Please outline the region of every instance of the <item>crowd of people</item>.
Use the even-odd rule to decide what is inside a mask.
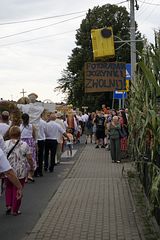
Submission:
[[[105,105],[102,105],[102,109],[98,111],[88,114],[88,118],[86,122],[85,123],[85,129],[86,139],[85,143],[87,144],[90,141],[91,144],[94,140],[95,145],[96,144],[95,148],[106,148],[107,150],[111,150],[111,157],[113,162],[117,162],[117,163],[121,162],[121,159],[124,159],[128,157],[128,133],[129,135],[128,126],[128,109],[122,109],[117,111],[114,109],[106,108]]]
[[[60,163],[62,153],[66,148],[68,157],[72,156],[73,145],[80,142],[80,138],[83,134],[85,137],[85,144],[95,144],[95,149],[102,148],[111,151],[111,157],[113,162],[121,163],[121,159],[127,157],[128,123],[128,113],[127,109],[118,111],[108,108],[103,105],[101,109],[91,113],[81,113],[73,110],[65,114],[60,112],[55,111],[50,113],[42,112],[41,116],[38,123],[38,127],[31,123],[29,113],[21,113],[21,122],[19,126],[15,126],[12,122],[8,111],[4,111],[1,113],[0,124],[0,169],[2,185],[5,190],[6,210],[6,214],[16,216],[21,214],[20,209],[22,197],[22,190],[27,182],[34,182],[36,177],[43,177],[44,172],[53,172],[56,165]]]

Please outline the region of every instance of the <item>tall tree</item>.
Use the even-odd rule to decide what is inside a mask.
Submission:
[[[68,94],[68,103],[72,103],[75,107],[76,106],[80,107],[84,105],[89,107],[90,110],[101,107],[101,104],[106,103],[107,105],[111,105],[112,93],[103,92],[101,93],[84,93],[84,62],[93,62],[93,57],[91,37],[91,29],[96,28],[102,28],[108,26],[112,26],[115,39],[115,41],[121,39],[126,40],[130,40],[130,19],[129,14],[125,7],[119,7],[116,5],[107,4],[100,7],[98,6],[93,8],[92,10],[89,9],[86,15],[86,18],[82,20],[80,27],[77,31],[76,36],[76,46],[73,50],[68,62],[67,69],[62,72],[62,78],[58,80],[59,85],[57,89]],[[100,61],[123,61],[129,64],[130,60],[130,45],[126,44],[120,47],[120,43],[115,43],[116,54],[114,58],[110,59],[104,58]],[[142,42],[137,45],[139,52],[142,48]],[[141,34],[137,31],[137,38],[141,38]]]

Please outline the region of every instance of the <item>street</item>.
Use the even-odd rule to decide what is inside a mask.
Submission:
[[[24,192],[24,196],[22,200],[22,205],[21,209],[22,213],[20,216],[5,216],[5,208],[4,193],[0,200],[0,239],[11,240],[19,240],[23,238],[25,234],[30,232],[40,217],[47,205],[49,201],[57,190],[59,186],[62,182],[71,168],[74,162],[74,158],[63,158],[62,163],[56,166],[53,173],[44,173],[44,176],[42,177],[35,178],[35,183],[29,183],[25,185]]]

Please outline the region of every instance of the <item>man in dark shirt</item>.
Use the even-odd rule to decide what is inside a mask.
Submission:
[[[105,120],[104,113],[101,111],[102,112],[98,112],[94,121],[96,125],[96,134],[97,144],[96,148],[99,148],[100,144],[101,144],[101,148],[105,148],[104,144],[105,132]],[[102,144],[100,143],[102,142]]]

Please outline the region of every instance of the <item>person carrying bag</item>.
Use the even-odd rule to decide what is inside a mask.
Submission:
[[[6,152],[8,160],[12,168],[20,182],[23,188],[25,184],[25,179],[27,175],[27,168],[26,166],[28,162],[32,170],[33,166],[32,155],[30,151],[29,147],[26,143],[21,140],[20,141],[21,133],[20,128],[17,126],[12,126],[10,129],[9,134],[10,140],[5,141]],[[19,210],[21,203],[22,198],[17,199],[17,189],[8,178],[5,178],[5,187],[6,185],[5,192],[6,206],[7,208],[6,213],[7,215],[11,214],[15,216],[16,216],[22,213]]]

